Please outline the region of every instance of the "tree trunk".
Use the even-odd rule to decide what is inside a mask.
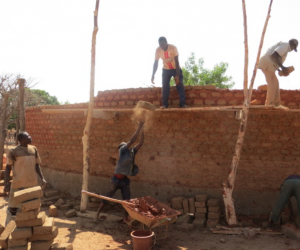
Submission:
[[[20,125],[20,131],[25,131],[25,113],[24,96],[25,92],[24,87],[25,83],[25,79],[20,78],[17,80],[19,87],[19,111],[20,119],[19,117]]]
[[[236,143],[235,152],[232,161],[229,175],[227,180],[222,183],[223,189],[223,196],[225,207],[225,213],[227,222],[229,225],[233,225],[237,224],[236,216],[235,212],[234,201],[232,197],[236,176],[238,166],[242,150],[247,123],[251,98],[252,94],[252,90],[256,75],[259,60],[263,43],[265,33],[270,16],[271,8],[273,0],[270,1],[268,13],[263,30],[259,48],[254,69],[249,91],[247,88],[248,82],[248,52],[247,29],[247,18],[246,13],[245,0],[242,0],[243,6],[245,38],[245,57],[244,80],[244,102],[243,106],[242,113],[243,114],[239,129],[238,138]]]
[[[90,129],[92,121],[92,115],[94,102],[95,68],[96,41],[96,37],[98,30],[98,14],[99,4],[100,0],[96,0],[96,4],[94,14],[94,28],[92,36],[92,40],[91,61],[90,86],[90,98],[87,116],[86,126],[85,126],[82,139],[83,143],[83,175],[82,190],[88,191],[89,190],[88,186],[90,169],[90,156],[89,149]],[[87,209],[88,200],[88,196],[86,194],[82,194],[81,201],[80,211],[83,212]]]
[[[20,129],[20,125],[19,112],[19,101],[17,107],[16,113],[17,111],[16,126],[16,135],[19,133]],[[18,141],[16,136],[15,140],[15,145],[18,145]]]
[[[2,99],[2,105],[1,103],[2,111],[1,122],[0,127],[1,125],[0,142],[0,169],[2,169],[3,163],[4,146],[5,138],[5,130],[7,127],[6,122],[7,124],[7,106],[8,102],[9,94],[5,94]]]

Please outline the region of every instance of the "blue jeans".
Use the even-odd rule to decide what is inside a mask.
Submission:
[[[285,180],[281,187],[280,195],[278,200],[277,203],[273,209],[271,219],[274,223],[278,221],[282,211],[291,197],[295,196],[297,202],[298,212],[299,216],[300,214],[300,179],[287,179],[289,180]]]
[[[113,176],[110,182],[109,190],[107,191],[106,196],[112,198],[116,191],[119,189],[121,190],[122,198],[123,200],[127,200],[131,199],[130,180],[129,178],[125,177],[125,178],[120,180],[115,176]],[[101,201],[106,204],[108,203],[108,201],[104,200]]]
[[[176,69],[172,69],[168,70],[167,69],[163,69],[162,78],[162,102],[163,106],[167,107],[169,106],[168,102],[170,91],[170,83],[171,77],[175,77],[176,75]],[[180,107],[184,106],[186,104],[185,91],[183,83],[183,76],[181,68],[180,70],[180,84],[176,85],[179,96],[180,102]]]

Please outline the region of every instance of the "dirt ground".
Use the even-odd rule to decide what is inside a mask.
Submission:
[[[206,228],[202,229],[195,229],[191,232],[181,232],[176,229],[176,225],[172,225],[169,229],[167,240],[158,240],[156,244],[152,249],[156,250],[243,250],[263,249],[264,250],[300,250],[300,241],[290,239],[283,235],[270,236],[268,235],[256,235],[253,239],[248,239],[243,236],[225,235],[212,234],[210,230]],[[59,229],[59,233],[54,242],[66,243],[65,242],[73,243],[74,250],[129,249],[133,249],[131,242],[130,230],[126,224],[121,224],[116,220],[108,220],[104,218],[95,224],[92,219],[79,217],[65,218],[63,211],[59,211],[59,215],[55,220],[55,224]],[[7,197],[0,197],[0,223],[4,224],[6,217]],[[107,206],[104,212],[118,216],[122,216],[123,212],[123,208],[118,205],[114,206]],[[42,207],[42,210],[49,212],[47,207]],[[140,226],[137,222],[135,226],[137,230]],[[157,235],[160,235],[160,232],[156,230]]]

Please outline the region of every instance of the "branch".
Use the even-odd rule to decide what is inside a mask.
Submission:
[[[254,82],[256,77],[257,70],[260,57],[265,35],[268,23],[270,16],[271,9],[273,1],[274,0],[270,0],[270,3],[268,13],[266,18],[265,23],[262,34],[259,47],[257,56],[256,61],[254,68],[253,73],[251,80],[250,87],[248,93],[248,100],[250,103],[252,94]]]
[[[246,11],[245,0],[242,0],[244,23],[244,36],[245,42],[244,40],[245,51],[244,68],[244,99],[245,101],[248,100],[248,60],[248,43],[247,26],[247,16]]]

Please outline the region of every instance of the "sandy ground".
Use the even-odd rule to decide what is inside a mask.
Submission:
[[[167,240],[158,240],[156,244],[153,248],[155,250],[218,250],[251,250],[255,249],[274,250],[300,250],[300,241],[290,239],[283,235],[270,236],[268,235],[258,235],[251,239],[248,239],[243,236],[223,235],[212,234],[209,229],[195,229],[191,232],[187,233],[176,230],[175,225],[170,226]],[[55,224],[59,229],[59,234],[54,242],[66,242],[73,243],[74,250],[129,249],[133,249],[131,242],[130,231],[127,225],[118,223],[118,220],[109,220],[105,219],[94,223],[92,219],[78,217],[68,218],[65,217],[63,211],[59,211],[59,217],[55,219]],[[4,224],[6,217],[7,197],[0,197],[0,223]],[[122,207],[117,206],[107,206],[105,212],[119,216],[123,214]],[[135,226],[137,230],[140,226],[137,222]],[[42,210],[48,211],[47,207],[43,207]],[[159,235],[160,231],[154,230]]]

